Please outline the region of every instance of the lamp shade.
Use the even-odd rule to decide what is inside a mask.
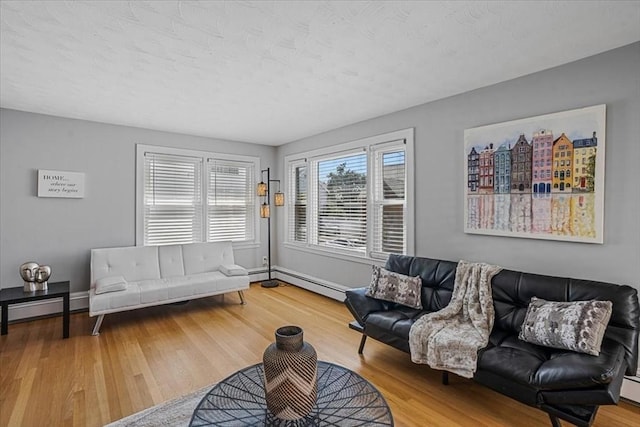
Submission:
[[[260,196],[266,196],[268,191],[268,187],[266,183],[264,182],[260,182],[257,186],[257,195]]]
[[[274,194],[274,204],[277,206],[284,206],[284,193],[283,193],[279,191],[275,193]]]
[[[260,214],[261,218],[269,218],[270,216],[270,206],[266,202],[262,204],[260,208]]]

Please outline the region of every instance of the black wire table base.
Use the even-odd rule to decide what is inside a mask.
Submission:
[[[318,361],[318,393],[316,405],[307,417],[292,421],[281,420],[274,417],[267,409],[264,390],[264,373],[262,364],[256,364],[235,373],[213,387],[204,397],[195,410],[190,422],[190,426],[218,426],[222,427],[255,426],[297,427],[302,426],[393,426],[393,419],[389,408],[384,398],[375,387],[362,377],[354,372],[343,367],[328,362]]]

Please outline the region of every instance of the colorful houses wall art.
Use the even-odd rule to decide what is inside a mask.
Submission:
[[[464,180],[465,194],[464,231],[468,233],[592,243],[603,243],[604,171],[606,105],[590,107],[478,127],[465,130]]]

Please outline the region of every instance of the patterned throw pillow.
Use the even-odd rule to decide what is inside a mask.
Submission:
[[[422,309],[421,296],[422,281],[420,276],[412,277],[389,271],[376,265],[372,266],[372,277],[370,285],[365,294],[370,297],[383,300],[397,303],[418,309]]]
[[[595,300],[587,301],[563,302],[546,301],[532,296],[519,336],[520,340],[539,345],[585,353],[597,356],[600,351],[601,344],[612,312],[612,302]]]

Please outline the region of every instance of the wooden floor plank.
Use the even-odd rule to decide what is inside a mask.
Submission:
[[[342,303],[287,284],[268,290],[255,284],[245,294],[247,305],[241,305],[236,294],[200,299],[181,305],[166,305],[106,316],[100,336],[90,336],[94,321],[86,312],[71,314],[71,338],[62,341],[60,317],[56,317],[11,324],[8,335],[0,337],[0,426],[100,426],[133,413],[214,383],[251,364],[260,362],[265,348],[273,341],[276,327],[291,324],[304,328],[305,339],[315,347],[320,359],[339,364],[357,372],[375,385],[387,399],[397,426],[488,426],[549,426],[549,420],[545,413],[512,400],[474,382],[452,375],[450,386],[442,386],[440,373],[422,365],[412,364],[409,355],[373,340],[368,339],[363,356],[356,354],[361,335],[346,326],[353,319]],[[640,408],[623,401],[619,406],[605,406],[600,409],[594,426],[640,426]]]

